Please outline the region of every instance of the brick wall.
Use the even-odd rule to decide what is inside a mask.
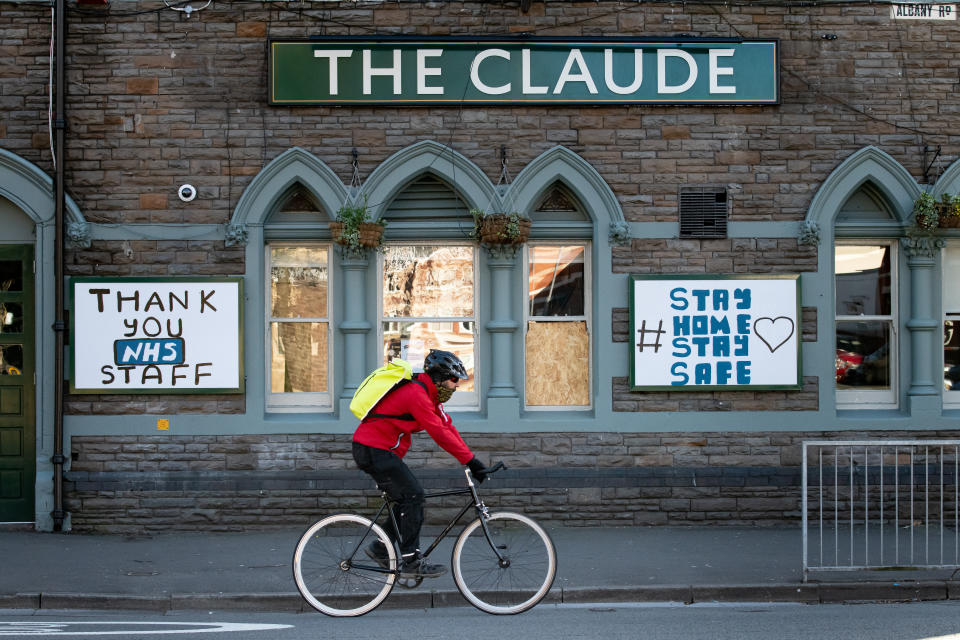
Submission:
[[[926,167],[925,147],[940,147],[944,167],[960,154],[955,64],[960,50],[955,24],[890,21],[887,5],[854,4],[789,7],[758,3],[724,6],[617,2],[535,2],[526,14],[513,2],[424,2],[331,6],[323,11],[290,9],[265,3],[217,3],[189,18],[148,1],[71,10],[69,24],[66,171],[68,193],[89,221],[100,223],[226,224],[254,175],[294,145],[313,153],[349,184],[353,148],[357,149],[362,180],[390,155],[420,140],[438,140],[464,155],[497,181],[499,147],[506,146],[514,173],[552,146],[564,145],[588,161],[613,190],[629,222],[676,222],[679,186],[725,185],[733,221],[802,221],[815,191],[838,164],[866,145],[876,145],[918,177]],[[759,37],[780,39],[782,104],[775,106],[392,108],[272,107],[266,104],[266,38],[368,33],[420,35],[531,34],[578,37],[646,36]],[[796,517],[797,444],[806,434],[536,434],[469,437],[487,458],[504,457],[517,471],[490,493],[498,503],[551,518],[581,522],[764,523]],[[67,493],[76,528],[119,531],[173,528],[229,528],[306,522],[325,510],[365,505],[370,495],[363,476],[350,469],[345,438],[329,436],[130,437],[75,438]],[[53,173],[48,136],[49,8],[8,2],[0,13],[0,146]],[[785,238],[705,241],[639,240],[615,251],[610,269],[618,273],[797,273],[816,269],[816,251]],[[217,241],[97,241],[88,249],[67,251],[67,275],[235,275],[245,273],[242,250]],[[634,394],[616,379],[613,402],[619,411],[816,410],[819,380],[808,377],[798,392]],[[245,399],[232,395],[195,398],[156,396],[69,396],[67,414],[242,413]],[[816,340],[816,308],[803,309],[804,341]],[[196,200],[185,204],[176,197],[176,188],[188,180],[200,190]],[[615,310],[612,319],[617,341],[625,340],[625,310]],[[414,465],[442,466],[435,452],[412,457]],[[452,472],[436,471],[435,484],[447,483]]]
[[[679,185],[729,185],[732,220],[801,220],[818,185],[839,162],[864,145],[877,145],[918,176],[923,171],[923,146],[941,144],[944,163],[957,156],[955,84],[951,63],[960,53],[953,25],[891,21],[887,5],[806,6],[801,9],[761,5],[710,6],[653,4],[626,5],[610,0],[590,3],[537,2],[524,14],[511,2],[405,2],[398,6],[331,7],[320,14],[255,5],[216,5],[188,19],[146,1],[121,11],[72,11],[67,49],[70,78],[67,169],[70,194],[89,218],[101,222],[225,223],[248,182],[272,159],[296,144],[316,154],[349,183],[352,148],[358,148],[362,178],[392,153],[422,139],[442,140],[497,178],[499,145],[507,145],[512,169],[518,169],[554,144],[566,145],[590,162],[617,194],[628,220],[675,221]],[[672,36],[683,32],[705,37],[780,38],[782,64],[782,105],[755,107],[640,106],[594,107],[385,108],[271,107],[266,104],[266,37],[367,34],[372,30],[388,34],[465,35],[528,32],[544,36]],[[49,146],[46,138],[49,16],[45,7],[15,4],[2,12],[4,64],[0,69],[0,104],[9,115],[0,127],[0,145],[51,171]],[[193,203],[180,203],[174,190],[186,176],[194,178],[201,193]]]
[[[509,468],[482,488],[487,504],[493,508],[519,510],[543,520],[574,525],[681,525],[704,524],[765,526],[800,520],[801,442],[806,439],[910,439],[913,432],[884,432],[589,434],[465,434],[465,438],[481,459],[506,462]],[[72,461],[66,484],[67,505],[74,530],[123,533],[175,530],[239,530],[303,526],[324,515],[347,509],[369,513],[379,498],[371,480],[353,466],[348,435],[278,435],[270,436],[153,436],[73,437]],[[406,460],[428,490],[440,490],[463,483],[458,466],[427,437],[420,434]],[[460,498],[445,498],[428,510],[428,522],[438,524],[455,513]],[[959,432],[926,433],[929,438],[958,438]]]

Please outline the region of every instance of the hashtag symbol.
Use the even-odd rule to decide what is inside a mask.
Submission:
[[[640,339],[637,343],[640,352],[643,352],[644,347],[653,347],[654,354],[658,352],[661,345],[660,336],[666,332],[662,328],[663,324],[663,320],[659,320],[657,329],[647,329],[646,324],[646,320],[643,320],[640,329],[636,332],[640,334]],[[651,343],[646,342],[648,332],[655,335],[655,341]]]

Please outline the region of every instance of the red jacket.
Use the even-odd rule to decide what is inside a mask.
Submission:
[[[436,386],[427,373],[418,373],[413,378],[424,384],[408,383],[390,391],[369,413],[394,415],[411,414],[415,420],[404,420],[388,418],[368,418],[361,422],[354,434],[353,441],[376,448],[390,450],[402,459],[410,446],[412,433],[426,430],[433,440],[462,464],[469,462],[474,456],[439,403]]]

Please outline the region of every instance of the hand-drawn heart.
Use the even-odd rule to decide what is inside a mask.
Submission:
[[[794,322],[790,317],[780,316],[775,318],[761,317],[754,320],[753,326],[754,332],[764,343],[772,353],[781,347],[793,336],[795,328]]]

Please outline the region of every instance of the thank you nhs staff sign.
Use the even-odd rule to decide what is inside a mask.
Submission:
[[[635,390],[696,390],[742,388],[778,389],[801,388],[799,316],[799,276],[650,276],[631,276],[630,286],[631,364],[631,387]]]
[[[773,104],[779,103],[779,57],[777,40],[712,39],[654,41],[642,39],[607,38],[592,40],[545,38],[482,39],[426,38],[323,38],[269,41],[269,100],[271,104],[382,104],[386,105],[449,104]]]
[[[73,359],[72,391],[80,393],[217,393],[243,390],[241,335],[242,282],[240,278],[78,278],[70,280],[73,306],[71,340]]]

